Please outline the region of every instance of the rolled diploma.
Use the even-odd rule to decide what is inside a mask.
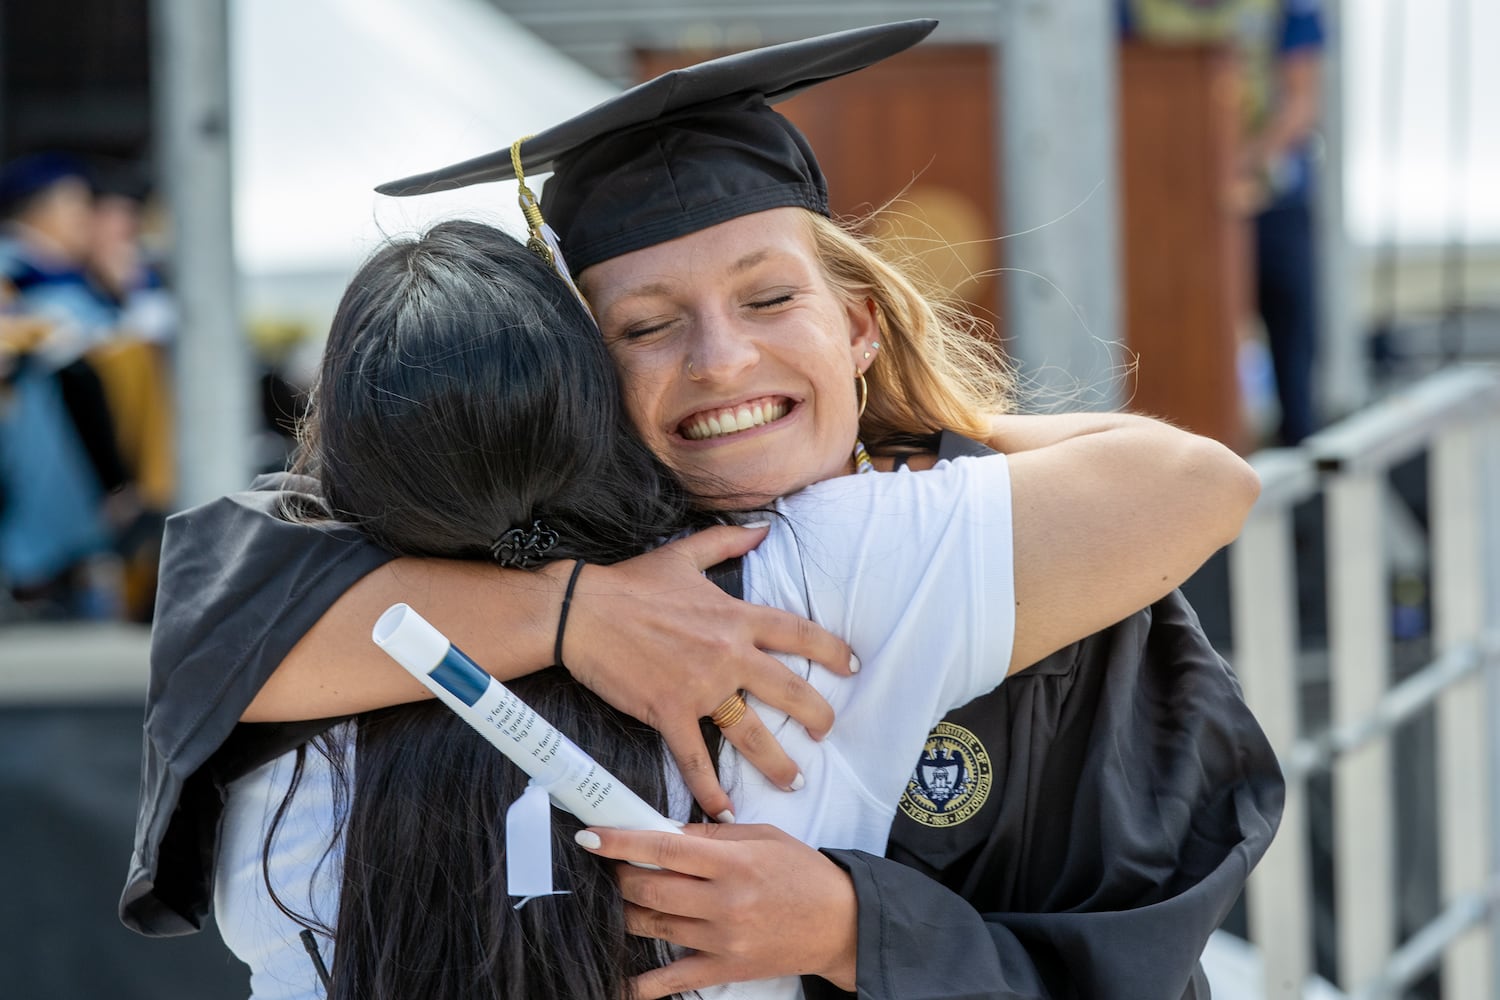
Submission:
[[[499,682],[491,677],[407,604],[395,604],[379,617],[372,634],[374,642],[548,792],[553,802],[590,826],[683,833],[677,824],[663,816]]]

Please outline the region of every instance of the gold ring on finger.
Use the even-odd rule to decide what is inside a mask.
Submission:
[[[710,716],[710,721],[722,730],[732,727],[741,721],[749,708],[743,691],[737,691],[718,706]]]

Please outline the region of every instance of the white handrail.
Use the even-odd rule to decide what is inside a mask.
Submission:
[[[1312,898],[1307,868],[1306,778],[1313,772],[1330,771],[1334,776],[1337,939],[1341,985],[1361,998],[1392,997],[1440,962],[1446,1000],[1496,1000],[1494,889],[1500,878],[1494,783],[1498,775],[1500,636],[1487,621],[1486,558],[1500,529],[1500,480],[1485,464],[1500,468],[1500,368],[1474,365],[1446,369],[1312,437],[1300,448],[1263,452],[1252,459],[1263,480],[1262,495],[1230,557],[1234,659],[1249,701],[1281,756],[1288,779],[1288,804],[1279,836],[1252,879],[1248,895],[1251,934],[1263,958],[1267,997],[1303,997],[1310,970]],[[1393,771],[1389,735],[1401,721],[1430,706],[1438,713],[1438,829],[1444,910],[1404,942],[1396,941]],[[1434,659],[1399,685],[1392,685],[1387,579],[1388,473],[1396,463],[1428,451]],[[1323,733],[1304,733],[1298,726],[1297,582],[1291,511],[1321,491],[1326,510],[1331,724]]]

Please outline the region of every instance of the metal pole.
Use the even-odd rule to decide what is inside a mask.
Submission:
[[[1429,467],[1432,527],[1434,636],[1438,653],[1477,639],[1484,630],[1483,498],[1477,437],[1472,426],[1461,426],[1440,432],[1432,444]],[[1444,906],[1450,905],[1466,894],[1478,892],[1490,882],[1492,833],[1489,829],[1492,779],[1488,772],[1489,716],[1483,675],[1450,687],[1440,698],[1437,709],[1438,754],[1439,866]],[[1482,926],[1451,945],[1443,955],[1443,994],[1451,1000],[1490,1000],[1494,995],[1494,956],[1489,953],[1489,929]]]
[[[1386,560],[1382,542],[1384,475],[1382,469],[1333,474],[1326,483],[1327,550],[1333,725],[1341,728],[1355,725],[1375,709],[1389,684],[1390,652],[1387,636]],[[1374,981],[1395,947],[1394,815],[1391,740],[1382,737],[1339,757],[1334,766],[1335,872],[1339,985],[1348,991]]]
[[[1298,643],[1295,558],[1293,551],[1291,502],[1275,505],[1259,505],[1230,549],[1231,601],[1235,641],[1233,661],[1248,702],[1283,761],[1298,739]],[[1264,1000],[1300,1000],[1311,968],[1311,882],[1308,872],[1308,828],[1305,774],[1288,775],[1283,819],[1275,842],[1250,878],[1247,896],[1251,937],[1262,958]]]
[[[181,331],[176,348],[175,377],[179,451],[178,503],[186,507],[246,485],[252,465],[252,372],[238,314],[233,249],[228,62],[228,0],[152,0],[154,89],[158,106],[159,156],[167,201],[173,216],[172,277],[181,315]]]
[[[1117,49],[1112,5],[1093,0],[1011,0],[999,3],[998,106],[1001,112],[1000,203],[1004,208],[1005,322],[1002,332],[1021,371],[1040,389],[1075,407],[1114,408],[1122,398],[1117,190]]]
[[[1450,168],[1447,243],[1443,250],[1440,282],[1443,312],[1439,332],[1443,363],[1452,364],[1464,355],[1467,329],[1467,296],[1465,275],[1468,255],[1467,213],[1470,202],[1468,187],[1471,143],[1469,105],[1472,79],[1470,49],[1472,42],[1469,5],[1472,0],[1450,0],[1448,5],[1450,18],[1448,54],[1449,79],[1449,160]]]
[[[1324,138],[1322,161],[1315,192],[1320,348],[1319,386],[1324,416],[1335,419],[1363,407],[1370,398],[1366,345],[1353,305],[1354,265],[1344,208],[1346,163],[1343,80],[1344,52],[1341,29],[1343,3],[1336,0],[1325,5],[1327,39],[1322,67],[1321,131]]]
[[[1477,423],[1481,537],[1475,540],[1482,552],[1484,594],[1482,617],[1488,628],[1500,628],[1500,418],[1492,411]],[[1494,723],[1500,719],[1500,670],[1492,660],[1485,671],[1484,697],[1488,710],[1487,774],[1492,782],[1500,776],[1500,726]],[[1489,797],[1488,836],[1488,862],[1491,873],[1500,873],[1500,795],[1491,790]],[[1500,953],[1500,919],[1492,913],[1488,930],[1488,950],[1491,955],[1491,1000],[1500,1000],[1500,974],[1493,967]]]

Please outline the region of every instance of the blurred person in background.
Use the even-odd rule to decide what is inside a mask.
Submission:
[[[93,293],[83,268],[92,235],[92,188],[82,161],[60,154],[38,154],[13,161],[0,170],[0,269],[8,291],[7,313],[15,320],[31,322],[33,335],[14,345],[6,394],[0,405],[0,570],[12,595],[29,615],[111,617],[113,586],[97,579],[107,560],[112,529],[105,511],[105,496],[124,487],[128,479],[114,443],[114,430],[99,374],[82,358],[88,343],[108,326],[109,314]]]
[[[1278,443],[1294,447],[1319,427],[1314,378],[1318,333],[1311,149],[1320,114],[1322,61],[1325,38],[1321,0],[1119,0],[1119,13],[1124,36],[1163,44],[1218,42],[1232,46],[1241,60],[1241,100],[1237,104],[1245,122],[1237,175],[1229,197],[1232,204],[1254,220],[1256,306],[1265,329],[1281,414]]]
[[[150,185],[129,168],[118,167],[97,181],[91,221],[91,236],[85,262],[86,273],[94,291],[114,312],[113,326],[120,332],[158,346],[170,343],[175,334],[177,320],[176,307],[157,263],[146,248],[146,224],[153,195]]]
[[[169,350],[177,328],[177,307],[158,266],[147,251],[143,228],[152,191],[135,171],[121,168],[102,174],[96,185],[90,241],[84,269],[94,292],[113,312],[113,333],[90,350],[87,358],[101,373],[113,415],[118,449],[131,475],[138,512],[116,543],[124,562],[123,599],[127,618],[148,622],[154,600],[161,537],[166,513],[170,510],[176,488]]]
[[[152,313],[128,307],[144,272],[130,258],[134,234],[114,202],[98,199],[91,171],[80,159],[63,153],[39,153],[16,159],[0,170],[0,274],[11,291],[8,312],[41,324],[42,333],[13,354],[12,404],[5,413],[4,510],[0,512],[0,573],[21,605],[42,616],[149,619],[156,544],[170,492],[170,460],[161,443],[170,439],[164,359],[156,346],[169,326],[158,319],[135,325],[148,331],[149,340],[121,325],[128,316]],[[134,569],[145,564],[145,579],[130,585]]]

